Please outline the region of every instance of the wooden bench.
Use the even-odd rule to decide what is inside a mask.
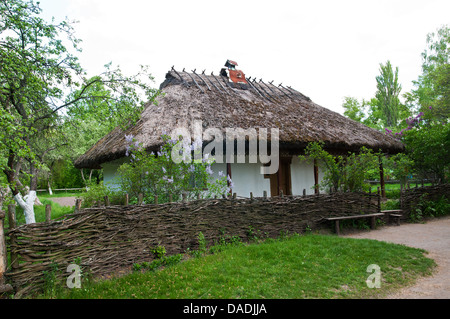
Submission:
[[[400,219],[402,216],[402,210],[384,210],[380,212],[384,214],[385,214],[387,218],[387,222],[388,224],[392,216],[396,221],[396,225],[400,226]]]
[[[375,229],[376,217],[383,216],[386,214],[382,213],[373,213],[371,214],[367,214],[355,215],[347,216],[331,217],[325,218],[326,220],[335,222],[335,231],[338,236],[340,234],[339,229],[339,221],[344,220],[352,219],[369,218],[371,219],[371,223],[370,225],[371,229]]]

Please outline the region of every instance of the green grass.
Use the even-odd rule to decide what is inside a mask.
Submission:
[[[400,193],[401,189],[400,184],[394,184],[386,183],[385,185],[385,189],[386,197],[390,199],[397,199],[400,197]],[[371,190],[372,194],[377,192],[377,188],[380,187],[381,190],[381,188],[380,184],[376,184],[371,186]],[[416,187],[417,185],[420,189],[422,186],[421,182],[416,185],[416,183],[411,183],[410,186],[411,189]],[[423,185],[426,186],[430,186],[433,184],[429,183],[427,183]]]
[[[52,220],[55,219],[59,218],[67,214],[75,212],[73,207],[62,206],[50,200],[45,198],[39,197],[40,200],[43,205],[38,205],[40,206],[35,205],[34,207],[36,222],[44,222],[45,220],[45,205],[50,204],[52,208],[52,212],[51,214]]]
[[[131,298],[162,299],[206,299],[210,298],[221,299],[248,298],[252,299],[343,298],[379,298],[395,289],[412,283],[417,277],[430,274],[435,264],[434,261],[424,256],[424,250],[372,240],[344,238],[335,236],[317,235],[294,236],[281,240],[267,240],[263,243],[243,245],[229,247],[217,253],[195,258],[191,257],[175,265],[156,271],[136,272],[114,279],[97,281],[83,282],[80,289],[61,288],[56,295],[39,297],[46,298],[127,299]],[[366,271],[369,264],[377,264],[381,269],[381,288],[368,288],[366,281],[371,274]]]
[[[83,192],[79,191],[54,191],[52,195],[51,195],[47,192],[40,192],[37,194],[40,199],[42,198],[46,198],[65,197],[76,197],[78,196]]]
[[[44,196],[38,196],[39,200],[41,201],[42,205],[35,205],[34,208],[36,222],[45,222],[45,208],[47,204],[50,204],[52,208],[51,219],[56,219],[61,217],[67,214],[75,212],[73,207],[65,207],[58,204],[48,199]],[[16,204],[16,216],[17,224],[20,225],[25,224],[25,217],[21,208]],[[8,225],[8,221],[6,221],[6,225]]]

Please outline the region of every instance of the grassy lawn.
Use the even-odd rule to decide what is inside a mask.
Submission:
[[[35,205],[34,208],[36,222],[45,222],[45,208],[47,204],[50,204],[52,208],[52,219],[56,219],[70,213],[73,213],[74,209],[73,207],[65,207],[58,204],[48,199],[48,197],[38,195],[39,199],[43,205]],[[19,225],[25,224],[25,217],[21,208],[16,204],[16,218]],[[6,225],[8,225],[8,221],[6,221]],[[55,197],[60,197],[58,196],[52,196]]]
[[[413,283],[417,277],[430,274],[435,265],[433,260],[425,257],[423,250],[373,240],[345,238],[325,235],[307,235],[303,236],[292,236],[286,239],[270,240],[260,243],[233,245],[213,254],[209,254],[199,257],[184,258],[182,262],[154,271],[136,271],[128,275],[113,279],[86,282],[82,280],[82,287],[78,289],[59,288],[50,295],[43,295],[38,298],[46,298],[127,299],[131,298],[162,299],[232,299],[243,298],[248,299],[347,298],[373,298],[382,297],[395,289]],[[372,273],[367,271],[367,267],[372,264],[377,264],[381,270],[381,288],[369,288],[365,282]]]
[[[40,199],[42,198],[46,198],[65,197],[76,197],[78,196],[83,192],[79,191],[54,191],[52,195],[51,195],[47,192],[41,192],[37,193],[37,195]]]

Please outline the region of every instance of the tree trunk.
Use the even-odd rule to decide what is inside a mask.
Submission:
[[[50,180],[48,180],[48,187],[49,195],[53,195],[50,183]]]
[[[34,204],[36,197],[36,191],[34,190],[30,190],[29,194],[23,197],[20,193],[16,194],[14,198],[16,202],[24,211],[25,218],[26,224],[28,224],[35,223]]]
[[[8,159],[8,167],[4,171],[7,177],[7,180],[11,190],[14,198],[16,202],[24,211],[25,219],[27,224],[35,223],[34,204],[37,197],[36,195],[37,183],[37,170],[33,163],[31,165],[31,169],[30,190],[28,194],[23,197],[17,186],[19,179],[17,176],[18,174],[18,169],[15,175],[14,164],[14,160],[15,156],[13,152],[10,152],[10,155]]]

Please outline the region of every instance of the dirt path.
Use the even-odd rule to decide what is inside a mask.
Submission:
[[[68,206],[72,207],[75,206],[75,201],[76,197],[57,197],[53,198],[47,198],[50,200],[57,203],[62,206]]]
[[[426,257],[433,258],[438,265],[432,276],[421,278],[412,286],[404,288],[398,292],[387,297],[389,299],[450,299],[450,216],[429,221],[424,224],[403,224],[400,226],[387,226],[371,231],[354,234],[346,235],[346,237],[357,238],[365,238],[391,242],[424,249],[430,253]]]

